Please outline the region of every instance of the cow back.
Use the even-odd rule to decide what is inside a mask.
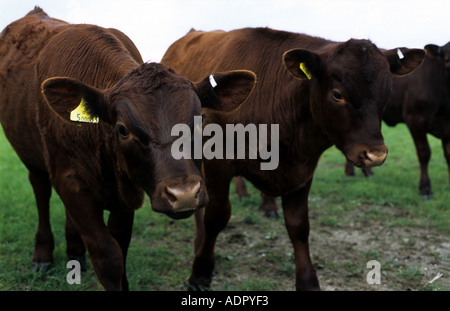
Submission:
[[[40,168],[44,168],[40,135],[35,120],[37,110],[39,91],[35,86],[37,82],[35,72],[35,66],[38,55],[49,39],[67,25],[65,22],[48,17],[40,8],[36,8],[23,18],[12,23],[3,30],[0,36],[0,121],[4,129],[5,134],[24,163]]]

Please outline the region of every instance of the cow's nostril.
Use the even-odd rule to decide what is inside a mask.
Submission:
[[[385,160],[387,156],[387,154],[386,152],[372,153],[368,152],[370,153],[366,153],[366,157],[370,160],[370,162],[375,164],[378,165],[382,164]]]
[[[200,195],[201,189],[200,181],[199,183],[198,181],[196,185],[192,188],[190,192],[193,194],[196,194],[194,195],[195,199],[198,199]]]
[[[364,166],[369,167],[378,166],[384,163],[385,160],[387,156],[387,152],[386,151],[382,151],[378,152],[379,151],[373,152],[369,151],[365,150],[366,151],[361,151],[359,154],[359,159]]]
[[[167,198],[170,204],[173,205],[177,200],[176,194],[174,193],[174,189],[173,189],[169,187],[168,186],[165,190]]]
[[[367,151],[362,151],[360,154],[360,159],[364,160],[362,161],[366,160],[370,160],[370,158],[368,156]]]
[[[178,210],[191,209],[197,208],[197,207],[201,193],[201,185],[199,181],[194,185],[183,185],[179,187],[166,187],[165,191],[167,199],[174,210]]]
[[[200,186],[196,193],[195,198],[197,200],[199,200],[201,192],[201,189]]]

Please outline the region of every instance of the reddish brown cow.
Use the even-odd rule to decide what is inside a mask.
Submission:
[[[433,44],[429,44],[424,47],[426,54],[423,62],[418,69],[406,76],[394,77],[392,91],[383,114],[383,119],[387,125],[394,126],[399,123],[406,123],[414,141],[420,166],[419,192],[426,201],[432,198],[432,189],[428,171],[428,164],[431,157],[431,150],[428,143],[427,132],[442,140],[442,144],[450,175],[450,106],[448,95],[449,81],[445,66],[446,56],[449,60],[450,48],[447,57],[444,48]],[[262,194],[262,206],[268,216],[277,215],[277,208],[275,198]],[[235,180],[238,196],[245,196],[247,192],[244,180],[238,176]],[[346,176],[355,176],[353,162],[347,161],[345,168]],[[366,177],[374,175],[373,171],[369,168],[360,168]]]
[[[263,192],[272,196],[282,196],[283,213],[287,230],[294,247],[296,271],[296,289],[319,289],[319,283],[310,259],[308,240],[309,232],[308,209],[308,195],[316,166],[321,154],[334,143],[349,160],[361,167],[381,166],[388,153],[380,130],[382,112],[391,89],[392,74],[407,74],[423,61],[424,51],[401,48],[402,57],[398,56],[398,49],[381,52],[371,41],[354,39],[341,43],[305,35],[263,28],[247,28],[228,32],[219,31],[205,32],[193,30],[170,46],[161,63],[173,68],[190,79],[197,80],[208,73],[236,68],[244,68],[254,71],[258,77],[256,88],[244,106],[226,116],[206,109],[206,123],[229,124],[279,124],[279,166],[274,170],[260,171],[261,159],[223,159],[204,160],[205,180],[210,200],[205,210],[203,223],[198,221],[195,258],[192,273],[189,280],[191,289],[198,289],[209,285],[214,267],[214,246],[218,234],[226,225],[232,212],[228,196],[230,182],[233,176],[242,175]]]
[[[407,76],[394,78],[393,83],[393,91],[387,103],[386,109],[383,115],[383,119],[387,125],[394,126],[399,123],[406,123],[413,139],[420,165],[419,191],[426,201],[432,197],[432,191],[431,182],[428,173],[428,165],[431,155],[431,151],[428,143],[427,132],[440,139],[441,139],[445,157],[450,168],[450,105],[448,96],[449,80],[446,76],[445,60],[446,56],[444,48],[431,44],[425,46],[426,56],[421,66],[411,74]],[[345,171],[348,176],[354,175],[354,169],[352,164],[347,162]],[[365,176],[374,174],[369,170],[364,172]]]
[[[187,124],[192,128],[194,115],[200,115],[201,105],[214,109],[232,110],[240,105],[250,93],[255,83],[255,75],[247,70],[214,75],[217,86],[213,89],[208,78],[195,85],[161,64],[143,63],[140,54],[129,38],[117,30],[88,25],[72,25],[49,17],[38,7],[27,15],[6,27],[0,38],[0,119],[6,136],[29,172],[29,178],[35,194],[39,216],[39,225],[36,235],[33,262],[38,267],[52,261],[54,243],[49,220],[49,202],[52,185],[66,207],[67,223],[66,227],[67,253],[71,259],[84,256],[86,246],[99,281],[108,290],[128,289],[128,284],[125,272],[125,263],[132,230],[134,211],[142,205],[145,192],[150,197],[152,208],[175,218],[187,217],[207,203],[208,199],[204,183],[199,172],[199,163],[185,159],[175,160],[171,155],[171,144],[177,138],[171,136],[171,128],[176,124]],[[107,227],[103,220],[103,210],[110,210]]]

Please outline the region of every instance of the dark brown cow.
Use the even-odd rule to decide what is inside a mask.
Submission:
[[[197,228],[195,261],[189,282],[192,289],[198,289],[209,285],[214,267],[214,246],[218,234],[226,226],[231,214],[231,206],[228,198],[230,182],[233,176],[242,175],[263,192],[272,196],[281,196],[285,222],[289,236],[294,246],[296,270],[296,289],[319,289],[319,283],[310,259],[308,240],[309,232],[308,209],[308,195],[316,166],[321,154],[334,143],[349,160],[361,167],[381,166],[388,153],[380,130],[382,112],[391,89],[392,74],[407,74],[420,64],[424,55],[424,50],[400,49],[403,57],[399,58],[397,49],[382,52],[368,40],[351,40],[340,43],[305,35],[262,28],[248,28],[227,32],[221,31],[205,32],[193,30],[170,46],[161,63],[173,68],[190,79],[197,80],[208,73],[236,68],[244,68],[254,71],[258,77],[256,88],[244,106],[226,116],[207,110],[205,123],[230,124],[279,124],[279,166],[274,170],[260,171],[261,159],[225,160],[213,159],[204,161],[205,179],[210,201],[205,210],[204,223],[200,221]]]
[[[187,217],[207,203],[208,197],[198,167],[200,163],[185,159],[175,160],[171,155],[171,144],[177,138],[171,136],[171,128],[176,124],[187,124],[193,127],[193,116],[200,113],[201,105],[214,109],[234,109],[247,98],[255,83],[255,75],[247,70],[214,75],[217,86],[213,89],[208,78],[195,85],[161,64],[143,63],[140,54],[129,38],[117,30],[88,25],[72,25],[49,17],[38,7],[27,15],[6,27],[0,38],[0,119],[6,136],[29,171],[29,178],[35,194],[39,215],[39,224],[36,236],[33,260],[36,267],[52,261],[54,243],[49,220],[49,202],[52,185],[65,205],[67,217],[66,233],[68,258],[84,256],[86,246],[99,280],[107,290],[128,289],[128,284],[125,273],[125,261],[132,230],[134,211],[142,205],[145,192],[149,195],[153,209],[175,218]],[[103,210],[110,210],[108,225],[103,222]]]
[[[425,46],[426,56],[421,66],[411,74],[404,77],[396,77],[393,81],[393,89],[382,118],[388,126],[394,126],[399,123],[406,123],[414,141],[420,165],[420,172],[419,191],[426,201],[432,197],[431,182],[428,173],[428,164],[431,156],[431,152],[427,138],[427,132],[442,140],[442,145],[447,163],[450,169],[450,105],[448,94],[449,80],[446,76],[445,61],[446,56],[443,47],[431,44]],[[354,174],[353,164],[346,162],[346,174],[350,176]],[[370,170],[364,172],[365,176],[373,174]]]

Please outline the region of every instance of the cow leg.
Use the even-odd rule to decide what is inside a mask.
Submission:
[[[413,138],[415,144],[416,150],[420,165],[420,176],[419,189],[420,193],[424,198],[424,200],[428,200],[432,198],[431,182],[428,173],[428,164],[431,157],[431,150],[427,139],[427,135],[426,131],[424,127],[417,124],[412,125],[408,124],[409,129]]]
[[[261,204],[261,209],[264,210],[266,216],[269,217],[279,217],[280,215],[278,208],[275,201],[275,197],[272,197],[268,196],[261,192],[262,203]],[[238,195],[239,199],[240,199],[245,196],[246,197],[250,197],[250,194],[249,194],[243,177],[239,176],[235,177],[234,176],[235,188],[236,192]]]
[[[372,170],[371,168],[361,168],[361,170],[363,173],[365,177],[375,176],[375,175]]]
[[[192,271],[189,281],[189,290],[201,290],[210,286],[215,263],[214,248],[217,237],[221,230],[225,228],[231,216],[231,205],[228,198],[230,179],[228,181],[220,184],[215,183],[209,187],[207,181],[207,186],[209,198],[209,203],[205,208],[204,215],[202,218],[200,212],[197,213],[195,218],[197,227],[196,234],[201,234],[203,237],[195,237],[196,251]],[[199,223],[203,218],[203,224]]]
[[[66,219],[65,234],[67,246],[66,251],[69,260],[75,260],[79,261],[82,271],[86,271],[86,257],[85,255],[86,249],[82,240],[77,230],[73,224],[69,214],[66,209]]]
[[[267,195],[262,192],[261,193],[262,202],[261,205],[261,209],[265,210],[265,215],[270,218],[273,217],[278,218],[280,215],[276,202],[276,197],[274,197]]]
[[[346,176],[352,177],[355,176],[355,172],[354,165],[351,161],[347,160],[346,163],[345,168],[345,172]],[[361,170],[365,177],[375,176],[371,168],[361,168]]]
[[[122,251],[123,261],[122,289],[124,291],[128,291],[129,289],[128,283],[126,275],[126,260],[128,248],[131,240],[133,223],[134,219],[134,212],[126,212],[114,211],[110,213],[108,221],[108,228],[114,239],[118,242],[120,247]]]
[[[442,139],[442,142],[444,154],[447,163],[449,178],[449,183],[450,181],[450,137],[445,137],[447,138]]]
[[[103,211],[88,195],[84,193],[64,191],[60,196],[74,225],[81,236],[85,246],[89,253],[92,264],[99,280],[106,290],[122,290],[122,278],[124,271],[124,265],[122,253],[119,243],[115,240],[106,226],[103,219]],[[60,189],[69,188],[70,186],[62,187]]]
[[[195,227],[196,229],[194,243],[194,254],[198,254],[201,245],[204,238],[205,231],[204,227],[204,223],[203,219],[204,215],[204,209],[200,209],[196,211],[194,215],[195,219]]]
[[[307,185],[295,192],[287,195],[282,196],[282,202],[285,224],[294,249],[296,273],[296,290],[320,290],[319,283],[316,274],[316,272],[311,262],[309,251],[309,245],[308,241],[309,233],[308,204],[308,196],[311,184],[310,180]]]
[[[355,172],[353,163],[351,161],[347,160],[345,166],[345,172],[346,176],[355,176]]]
[[[234,176],[235,190],[239,198],[240,199],[243,197],[250,197],[244,180],[243,177],[239,176],[235,177]]]
[[[33,271],[44,271],[48,269],[53,260],[54,239],[53,236],[50,223],[50,208],[51,186],[47,172],[43,171],[29,169],[29,179],[33,189],[36,201],[38,212],[38,228],[35,237],[35,247],[32,261],[33,263]]]

